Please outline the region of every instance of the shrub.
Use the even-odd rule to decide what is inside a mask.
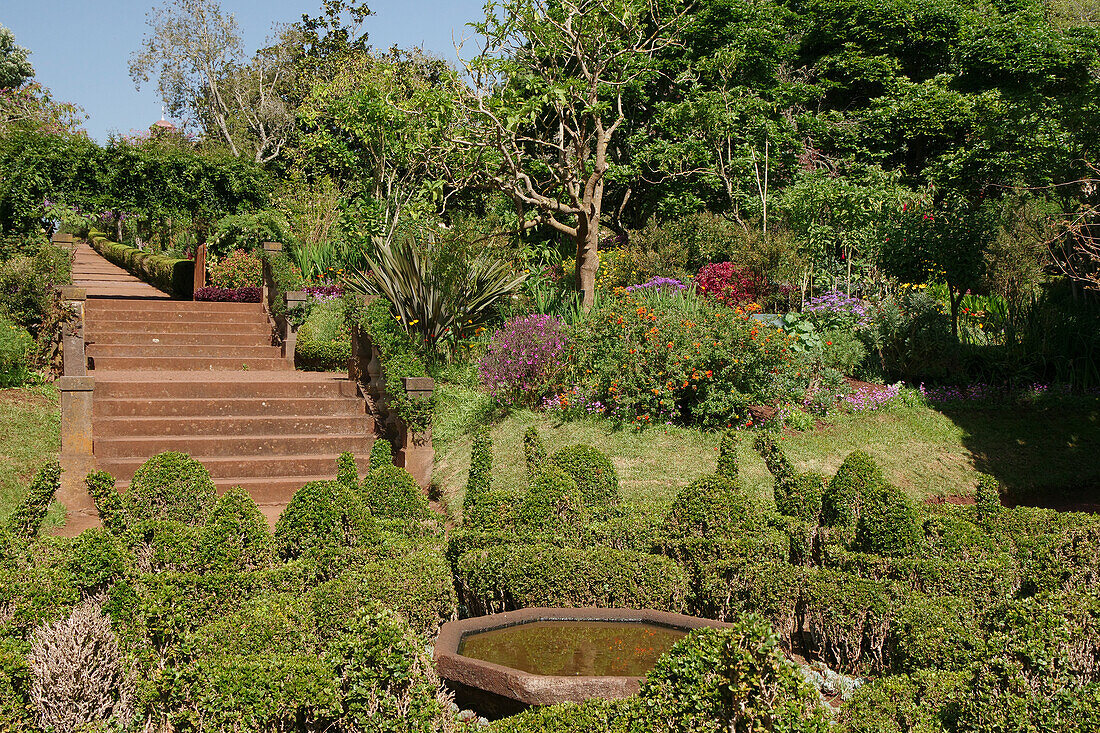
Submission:
[[[558,547],[546,544],[517,545],[513,544],[469,551],[457,559],[455,577],[460,599],[472,616],[529,607],[627,607],[679,611],[683,609],[687,580],[682,569],[666,557],[600,548],[583,549]]]
[[[721,476],[734,481],[738,479],[739,472],[738,459],[738,453],[740,438],[735,430],[729,430],[722,434],[719,449],[719,454],[716,473]]]
[[[358,466],[353,454],[349,452],[342,452],[337,460],[337,475],[336,480],[340,483],[351,488],[358,488],[359,484]],[[372,460],[373,458],[373,447],[372,449]],[[375,468],[372,464],[371,469]]]
[[[384,518],[415,521],[419,521],[429,518],[431,514],[426,497],[416,482],[406,469],[390,464],[373,470],[363,479],[361,492],[367,507],[373,515]]]
[[[979,518],[984,519],[996,516],[1002,510],[1001,485],[995,478],[987,474],[980,474],[978,479],[975,496],[976,508]]]
[[[629,698],[624,700],[611,700],[591,699],[583,702],[531,707],[520,713],[491,723],[489,730],[493,733],[575,733],[580,730],[589,733],[631,733],[638,718],[634,700]]]
[[[493,459],[492,450],[492,439],[488,429],[483,426],[478,428],[475,432],[471,448],[471,453],[469,473],[465,491],[464,510],[468,503],[474,502],[479,494],[489,490],[491,486],[492,466]]]
[[[787,564],[784,560],[761,561],[758,557],[726,558],[702,567],[693,583],[691,612],[710,618],[728,621],[748,612],[761,615],[785,638],[793,640],[799,629],[803,569]]]
[[[730,262],[718,262],[704,265],[695,276],[696,287],[699,292],[704,293],[721,303],[731,306],[749,302],[758,302],[766,296],[768,287],[765,280],[754,273],[748,267],[739,267]]]
[[[978,616],[971,600],[956,598],[930,598],[917,594],[910,594],[891,620],[890,637],[890,663],[893,670],[903,672],[914,672],[925,668],[946,671],[962,671],[967,669],[982,641],[978,624]]]
[[[138,468],[124,497],[125,510],[131,521],[156,518],[167,519],[197,525],[203,523],[216,497],[215,486],[206,467],[183,452],[165,452],[151,458]]]
[[[22,502],[8,519],[6,530],[15,536],[29,539],[37,536],[50,504],[60,486],[61,467],[57,460],[48,463],[38,470],[33,479]]]
[[[519,506],[525,499],[524,494],[504,489],[490,489],[476,493],[473,499],[464,502],[463,513],[463,526],[473,527],[487,531],[494,531],[515,528]]]
[[[27,698],[27,692],[30,687],[30,673],[21,644],[10,638],[2,637],[0,641],[0,730],[4,733],[17,733],[33,729],[33,723],[31,719],[31,707]]]
[[[871,457],[861,450],[856,450],[847,456],[835,475],[825,488],[822,500],[822,522],[827,526],[854,526],[858,518],[866,494],[885,482],[881,470]]]
[[[308,312],[297,333],[295,348],[295,365],[301,369],[328,371],[344,371],[351,356],[351,340],[350,331],[345,314],[345,305],[340,299],[319,300],[315,298],[308,302]],[[415,374],[405,374],[401,376],[415,376]],[[402,395],[404,392],[403,385],[400,385]]]
[[[777,510],[785,516],[795,517],[815,523],[822,509],[822,498],[829,479],[822,474],[812,473],[798,473],[782,484],[776,482],[773,488]]]
[[[708,475],[699,479],[680,491],[665,517],[663,531],[667,538],[699,537],[709,539],[731,538],[738,529],[756,527],[759,521],[758,510],[741,490],[737,484],[717,475]]]
[[[108,260],[160,290],[178,299],[191,299],[194,281],[194,260],[175,259],[109,241],[99,232],[93,230],[88,233],[88,241],[95,250]]]
[[[115,487],[115,479],[109,474],[103,471],[95,471],[85,476],[85,484],[93,500],[101,520],[108,529],[119,532],[125,529],[126,520],[123,499]]]
[[[921,544],[922,538],[916,510],[909,498],[898,488],[884,482],[870,488],[863,497],[863,506],[856,524],[853,548],[863,552],[887,556],[912,555]]]
[[[517,510],[517,519],[528,531],[545,533],[577,543],[583,535],[589,517],[584,496],[574,479],[560,468],[549,466],[537,476]]]
[[[561,469],[575,481],[587,506],[594,509],[605,509],[622,503],[617,473],[609,458],[597,449],[586,445],[576,445],[560,449],[549,457],[548,463]]]
[[[260,258],[251,252],[240,249],[235,249],[219,261],[209,264],[207,270],[210,283],[214,286],[227,289],[254,288],[258,290],[263,285],[262,262]]]
[[[795,473],[794,469],[772,435],[768,433],[760,433],[754,441],[754,449],[760,454],[773,478],[776,484],[781,484],[791,479]]]
[[[536,428],[532,426],[528,428],[525,432],[523,440],[526,474],[529,482],[537,476],[547,456],[546,450]]]
[[[193,296],[194,301],[219,302],[260,303],[262,299],[262,289],[258,287],[227,288],[212,286],[205,286],[194,291]]]
[[[801,603],[803,616],[801,634],[807,655],[811,654],[843,672],[854,674],[883,671],[888,657],[887,639],[894,608],[894,588],[888,583],[869,580],[845,573],[813,568],[804,571]]]
[[[803,680],[797,667],[786,658],[778,639],[765,620],[748,613],[738,620],[732,629],[703,628],[693,631],[661,657],[642,685],[638,699],[638,708],[649,729],[656,732],[715,733],[734,731],[783,730],[792,733],[824,733],[830,728],[828,719],[819,705],[817,693]]]
[[[23,328],[11,322],[0,313],[0,388],[5,388],[21,386],[30,378],[29,362],[34,346],[34,341],[29,333]]]
[[[494,399],[504,405],[535,405],[548,391],[562,367],[562,358],[567,339],[564,326],[559,320],[551,316],[535,314],[515,317],[507,321],[493,334],[485,356],[479,361],[478,370],[481,379]]]
[[[388,465],[393,465],[393,456],[392,445],[388,439],[380,438],[375,441],[371,448],[369,464],[369,471],[373,471]]]
[[[218,499],[198,535],[198,549],[202,564],[206,568],[251,570],[266,566],[274,559],[275,541],[268,527],[267,520],[247,491],[238,486],[230,489]]]
[[[0,263],[0,313],[17,326],[27,330],[33,336],[40,336],[39,332],[50,319],[56,305],[54,293],[58,287],[69,283],[71,261],[68,254],[48,243],[42,243],[21,255],[16,255]]]
[[[960,691],[962,680],[957,673],[928,670],[909,675],[892,675],[873,680],[857,688],[852,698],[843,705],[838,716],[838,730],[844,733],[937,733],[952,728],[950,706]]]
[[[65,565],[72,583],[86,595],[93,595],[108,588],[115,582],[124,578],[131,567],[131,555],[114,534],[102,528],[89,528],[72,540]]]
[[[372,543],[378,531],[357,492],[335,481],[311,481],[296,492],[276,524],[275,539],[280,556],[291,560],[313,547],[349,547]]]
[[[43,730],[75,731],[91,725],[113,723],[123,728],[128,726],[133,715],[134,695],[134,680],[127,661],[112,630],[110,621],[101,611],[97,601],[90,599],[77,606],[69,617],[39,628],[34,635],[28,661],[31,676],[30,697],[38,726]]]

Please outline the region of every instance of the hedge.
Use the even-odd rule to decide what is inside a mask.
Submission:
[[[683,610],[688,584],[684,570],[667,558],[641,553],[600,548],[583,549],[558,547],[546,544],[500,546],[466,552],[456,562],[456,581],[460,600],[470,614],[479,615],[529,607],[620,607],[649,608],[678,612]]]
[[[108,240],[102,232],[91,230],[88,235],[88,241],[95,250],[110,262],[121,267],[145,282],[177,299],[190,300],[193,294],[195,264],[193,260],[169,258],[163,255],[155,254]]]

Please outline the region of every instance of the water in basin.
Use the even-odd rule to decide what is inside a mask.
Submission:
[[[639,622],[593,621],[538,621],[469,634],[463,637],[458,650],[460,655],[509,667],[534,674],[562,676],[642,676],[649,672],[658,658],[688,632],[684,630]]]

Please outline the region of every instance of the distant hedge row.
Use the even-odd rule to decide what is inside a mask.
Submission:
[[[88,235],[88,241],[95,250],[109,261],[115,264],[156,288],[178,299],[190,299],[193,294],[195,264],[193,260],[169,258],[163,255],[149,253],[126,245],[109,241],[104,234],[92,229]]]

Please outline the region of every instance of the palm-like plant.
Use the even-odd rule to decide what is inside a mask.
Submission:
[[[355,271],[345,277],[345,283],[350,291],[381,296],[389,300],[405,330],[421,342],[435,346],[442,341],[454,343],[487,322],[493,314],[493,307],[500,299],[516,293],[528,275],[517,273],[510,262],[484,250],[471,257],[443,257],[438,250],[421,252],[407,235],[389,243],[375,240],[375,251],[364,256],[369,272]]]

